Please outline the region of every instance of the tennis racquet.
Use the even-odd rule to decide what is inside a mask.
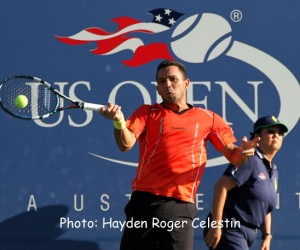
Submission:
[[[0,83],[0,106],[9,114],[18,118],[30,120],[41,119],[47,118],[58,112],[68,109],[84,109],[99,112],[102,107],[107,107],[103,105],[90,103],[73,100],[52,87],[51,84],[39,78],[31,76],[12,76],[7,78]],[[70,102],[70,106],[61,107],[60,102],[61,97],[62,98]],[[24,105],[20,106],[16,101],[22,95]]]

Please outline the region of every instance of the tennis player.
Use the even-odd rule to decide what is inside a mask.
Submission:
[[[256,238],[259,228],[262,234],[262,240],[261,250],[269,250],[272,237],[271,232],[271,212],[274,208],[276,204],[276,194],[278,179],[278,173],[276,165],[273,163],[273,159],[282,146],[284,133],[289,129],[274,116],[264,116],[257,120],[254,125],[252,137],[260,137],[259,147],[255,151],[255,155],[238,167],[234,164],[230,164],[215,186],[212,209],[209,219],[214,221],[218,224],[222,225],[222,221],[231,220],[240,222],[240,227],[215,227],[208,230],[204,230],[205,242],[210,249],[225,250],[247,250],[253,243]]]
[[[254,148],[258,145],[259,137],[249,142],[245,136],[242,140],[241,148],[235,145],[236,140],[232,130],[220,116],[210,110],[194,107],[186,102],[186,91],[190,84],[185,67],[179,62],[166,60],[160,63],[156,71],[157,89],[158,93],[164,102],[151,105],[143,105],[136,109],[132,115],[125,121],[123,114],[120,106],[108,103],[108,108],[99,111],[105,117],[114,121],[114,130],[116,142],[121,151],[129,151],[139,140],[139,162],[135,178],[132,182],[132,193],[131,198],[124,210],[128,221],[136,221],[135,227],[126,227],[121,241],[121,250],[146,250],[150,249],[177,250],[193,250],[194,230],[191,223],[197,215],[197,211],[194,201],[198,186],[202,177],[207,158],[206,153],[206,144],[209,140],[216,149],[222,153],[232,164],[239,165],[254,154]]]

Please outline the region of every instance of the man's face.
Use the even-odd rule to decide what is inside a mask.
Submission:
[[[189,79],[185,79],[183,75],[180,71],[177,66],[169,66],[164,68],[163,68],[158,72],[157,77],[157,90],[159,94],[162,98],[165,103],[168,104],[178,104],[182,102],[186,103],[186,90],[189,85]]]

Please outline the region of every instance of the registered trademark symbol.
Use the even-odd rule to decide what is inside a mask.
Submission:
[[[241,11],[239,10],[234,10],[230,13],[230,17],[233,22],[240,22],[242,19],[243,15]]]

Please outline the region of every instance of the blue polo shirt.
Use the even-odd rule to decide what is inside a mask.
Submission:
[[[277,167],[269,162],[257,148],[254,156],[249,158],[245,163],[237,168],[233,165],[230,164],[223,174],[229,177],[238,185],[228,192],[223,214],[229,217],[233,217],[244,225],[254,228],[261,228],[264,222],[266,214],[272,211],[276,204],[276,195],[278,179],[278,174]]]

